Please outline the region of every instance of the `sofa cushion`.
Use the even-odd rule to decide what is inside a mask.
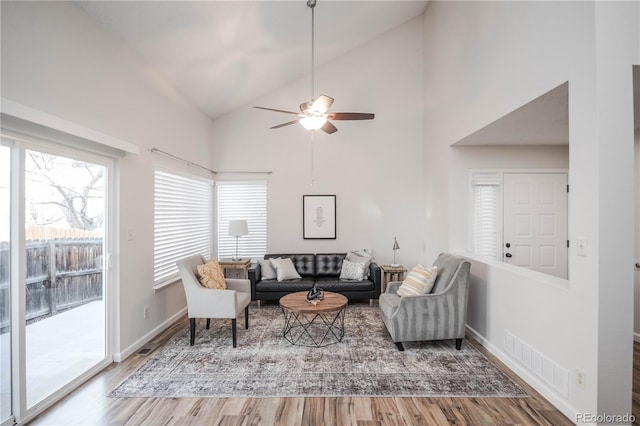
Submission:
[[[271,258],[270,260],[276,272],[277,281],[281,281],[299,279],[301,278],[300,274],[296,270],[295,266],[290,258]]]
[[[324,253],[315,255],[315,272],[316,276],[327,276],[340,275],[342,267],[342,263],[346,256],[346,253]]]
[[[317,279],[317,287],[325,291],[337,292],[346,291],[371,291],[374,289],[374,285],[372,281],[368,280],[356,281],[352,280],[344,281],[346,280],[341,280],[336,276],[332,277],[321,277]]]
[[[263,257],[266,259],[273,258],[290,258],[295,266],[297,272],[302,276],[311,276],[315,275],[315,254],[267,254]]]
[[[404,296],[421,295],[430,293],[434,285],[438,271],[437,266],[433,266],[426,268],[420,264],[418,264],[410,270],[402,284],[397,291],[398,296]]]
[[[369,278],[370,263],[373,261],[373,257],[370,253],[372,252],[366,248],[362,250],[354,251],[347,253],[346,259],[352,262],[361,263],[365,263],[364,272],[364,278]]]
[[[260,264],[261,274],[261,279],[273,279],[277,278],[277,275],[275,270],[270,260],[271,259],[259,259],[258,262]]]
[[[197,265],[198,278],[202,286],[211,289],[226,289],[227,287],[223,272],[217,260],[212,258],[206,264]]]
[[[351,262],[345,259],[342,264],[341,274],[339,278],[342,280],[355,280],[359,281],[363,280],[365,271],[365,263]]]
[[[302,277],[301,279],[279,282],[275,279],[269,280],[263,280],[256,283],[255,288],[257,292],[269,292],[271,291],[276,292],[289,291],[287,292],[308,291],[313,287],[314,281],[313,277]]]

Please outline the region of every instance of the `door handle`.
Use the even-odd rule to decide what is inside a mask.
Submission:
[[[512,257],[512,254],[511,253],[507,253],[506,252],[505,257],[510,258]]]

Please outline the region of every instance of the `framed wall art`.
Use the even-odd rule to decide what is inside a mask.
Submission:
[[[336,239],[336,195],[303,195],[303,239]]]

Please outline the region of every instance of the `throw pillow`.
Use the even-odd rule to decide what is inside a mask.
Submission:
[[[364,270],[365,264],[357,262],[351,262],[345,259],[342,264],[340,279],[353,280],[362,281],[364,277]]]
[[[400,296],[420,295],[430,293],[434,285],[437,274],[437,266],[434,266],[427,268],[419,264],[410,270],[406,278],[398,289],[397,294]]]
[[[227,289],[226,283],[222,269],[216,259],[212,258],[206,263],[197,266],[197,269],[201,285],[207,288],[214,289]]]
[[[276,272],[277,281],[289,280],[294,279],[300,279],[301,277],[296,270],[294,265],[290,258],[280,258],[276,259],[272,258],[270,260]]]
[[[370,263],[373,261],[373,257],[370,253],[372,252],[368,249],[359,250],[350,252],[346,254],[346,260],[353,262],[360,263],[364,263],[364,278],[368,278],[369,276]]]
[[[261,279],[265,280],[270,279],[275,279],[276,277],[276,272],[272,264],[269,259],[259,259],[258,262],[260,264],[261,268]]]

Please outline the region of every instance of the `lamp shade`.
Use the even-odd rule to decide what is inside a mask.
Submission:
[[[228,235],[235,237],[243,236],[248,234],[248,229],[247,220],[230,220],[228,228]]]

